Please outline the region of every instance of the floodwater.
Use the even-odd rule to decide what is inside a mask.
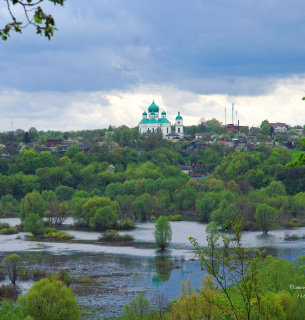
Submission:
[[[134,230],[119,232],[123,234],[131,234],[138,245],[118,246],[96,243],[102,232],[67,230],[74,237],[74,241],[62,243],[52,242],[26,241],[26,233],[20,233],[16,235],[0,235],[0,261],[11,252],[18,252],[22,257],[25,265],[31,268],[44,268],[53,274],[63,267],[70,272],[72,279],[72,287],[75,292],[80,306],[93,311],[85,319],[104,319],[120,315],[125,304],[131,301],[140,292],[144,292],[150,300],[160,291],[170,300],[177,298],[179,294],[179,283],[188,279],[192,280],[195,288],[199,288],[200,284],[199,280],[205,274],[200,269],[200,262],[195,259],[192,246],[188,240],[191,236],[197,239],[201,246],[207,246],[205,230],[206,224],[197,222],[171,222],[173,234],[172,241],[169,247],[165,252],[152,248],[149,244],[154,242],[154,222],[137,223]],[[305,240],[291,241],[284,241],[285,233],[305,234],[305,227],[297,230],[278,230],[270,231],[268,235],[264,235],[260,232],[243,232],[242,242],[244,246],[262,249],[266,249],[267,253],[293,261],[298,256],[305,253]],[[78,279],[85,276],[94,278],[94,283],[86,284],[73,283],[73,278]],[[8,222],[12,226],[21,223],[17,217],[9,219],[0,219],[0,222]],[[72,225],[72,218],[65,222]]]

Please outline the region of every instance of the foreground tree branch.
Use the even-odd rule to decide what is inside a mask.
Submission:
[[[3,40],[7,40],[10,36],[10,32],[14,31],[17,33],[22,33],[22,29],[23,29],[29,26],[32,26],[36,28],[36,34],[44,35],[46,37],[50,40],[53,35],[55,30],[57,30],[55,26],[55,21],[52,15],[45,13],[39,4],[46,0],[39,0],[35,1],[31,0],[5,0],[9,14],[10,14],[12,21],[4,26],[4,28],[0,29],[0,35]],[[22,7],[24,14],[24,21],[18,21],[14,12],[13,6],[17,6]],[[47,0],[57,5],[63,6],[65,0]]]

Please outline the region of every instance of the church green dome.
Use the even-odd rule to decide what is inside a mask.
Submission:
[[[143,115],[147,115],[147,113],[145,111],[141,114]]]
[[[164,111],[160,114],[162,115],[166,115],[166,112]]]
[[[153,103],[149,106],[148,111],[149,112],[159,112],[159,108],[154,102],[153,100]]]
[[[178,112],[178,116],[177,114],[176,120],[182,120],[182,118],[180,114],[180,112]]]

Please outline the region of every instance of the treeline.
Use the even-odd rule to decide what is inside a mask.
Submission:
[[[257,207],[261,204],[265,204],[274,209],[277,214],[288,214],[301,218],[305,208],[305,204],[303,191],[305,186],[304,167],[288,168],[285,165],[292,160],[289,151],[280,148],[258,147],[255,151],[247,152],[234,151],[217,144],[209,145],[201,150],[193,150],[185,148],[184,143],[175,145],[162,139],[161,147],[154,144],[161,137],[157,134],[142,138],[152,149],[138,151],[130,147],[118,147],[114,150],[104,149],[97,146],[88,153],[79,152],[78,146],[71,146],[62,158],[46,152],[37,152],[32,149],[25,149],[14,158],[0,160],[0,211],[4,215],[23,210],[21,205],[27,195],[33,193],[41,197],[43,213],[51,222],[63,220],[57,215],[72,215],[79,224],[104,228],[99,221],[103,220],[100,214],[96,216],[98,210],[107,207],[103,214],[110,217],[113,225],[117,225],[118,221],[128,219],[145,221],[152,217],[172,213],[192,214],[195,218],[207,222],[211,220],[222,226],[227,219],[232,219],[236,216],[244,217],[246,228],[256,229],[258,221],[255,217]],[[190,164],[195,161],[203,162],[203,166],[197,170],[208,176],[198,181],[192,179],[176,166]],[[90,205],[84,206],[90,200]]]

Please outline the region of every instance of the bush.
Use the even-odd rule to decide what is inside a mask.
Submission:
[[[285,235],[284,239],[287,241],[295,241],[300,239],[300,236],[297,234],[291,234],[291,235],[287,233],[285,233]]]
[[[128,218],[125,220],[123,220],[118,223],[117,228],[120,230],[129,230],[134,228],[134,223]]]
[[[43,234],[49,233],[52,232],[56,232],[58,231],[54,228],[46,228],[43,230]]]
[[[4,285],[0,286],[0,300],[5,299],[11,300],[15,301],[20,293],[19,288],[11,284],[7,285],[2,284]],[[0,319],[2,319],[1,317]]]
[[[33,273],[33,279],[36,281],[47,277],[47,274],[45,270],[43,269],[37,269],[39,270],[34,270]]]
[[[48,232],[50,233],[46,233],[42,236],[45,238],[54,239],[66,240],[70,240],[73,239],[73,235],[72,237],[70,234],[63,232]]]
[[[22,280],[28,280],[30,277],[30,273],[28,269],[22,269],[20,273],[19,278]]]
[[[124,308],[122,313],[122,317],[133,320],[139,317],[139,319],[143,319],[144,315],[150,312],[150,304],[149,300],[145,297],[143,293],[140,293],[130,304],[126,304]]]
[[[56,278],[61,281],[63,282],[69,287],[72,281],[70,276],[68,272],[66,270],[62,269],[56,274]]]
[[[88,277],[83,277],[81,280],[82,283],[90,283],[94,281],[90,278]]]
[[[179,214],[175,214],[177,215],[169,215],[168,217],[169,221],[182,221],[182,216]]]
[[[32,316],[36,320],[46,320],[44,319],[53,320],[80,320],[80,313],[78,309],[77,302],[73,293],[72,289],[67,287],[63,282],[58,280],[54,276],[49,278],[43,279],[33,285],[33,286],[25,296],[19,296],[18,301],[23,312]]]
[[[0,230],[0,234],[7,235],[20,233],[19,232],[17,229],[13,228],[4,228]]]
[[[132,241],[133,239],[133,237],[129,235],[123,235],[123,236],[118,233],[118,231],[114,230],[107,230],[107,232],[106,230],[100,239],[99,237],[99,241]]]
[[[0,230],[5,229],[9,229],[10,227],[9,223],[0,223]]]

